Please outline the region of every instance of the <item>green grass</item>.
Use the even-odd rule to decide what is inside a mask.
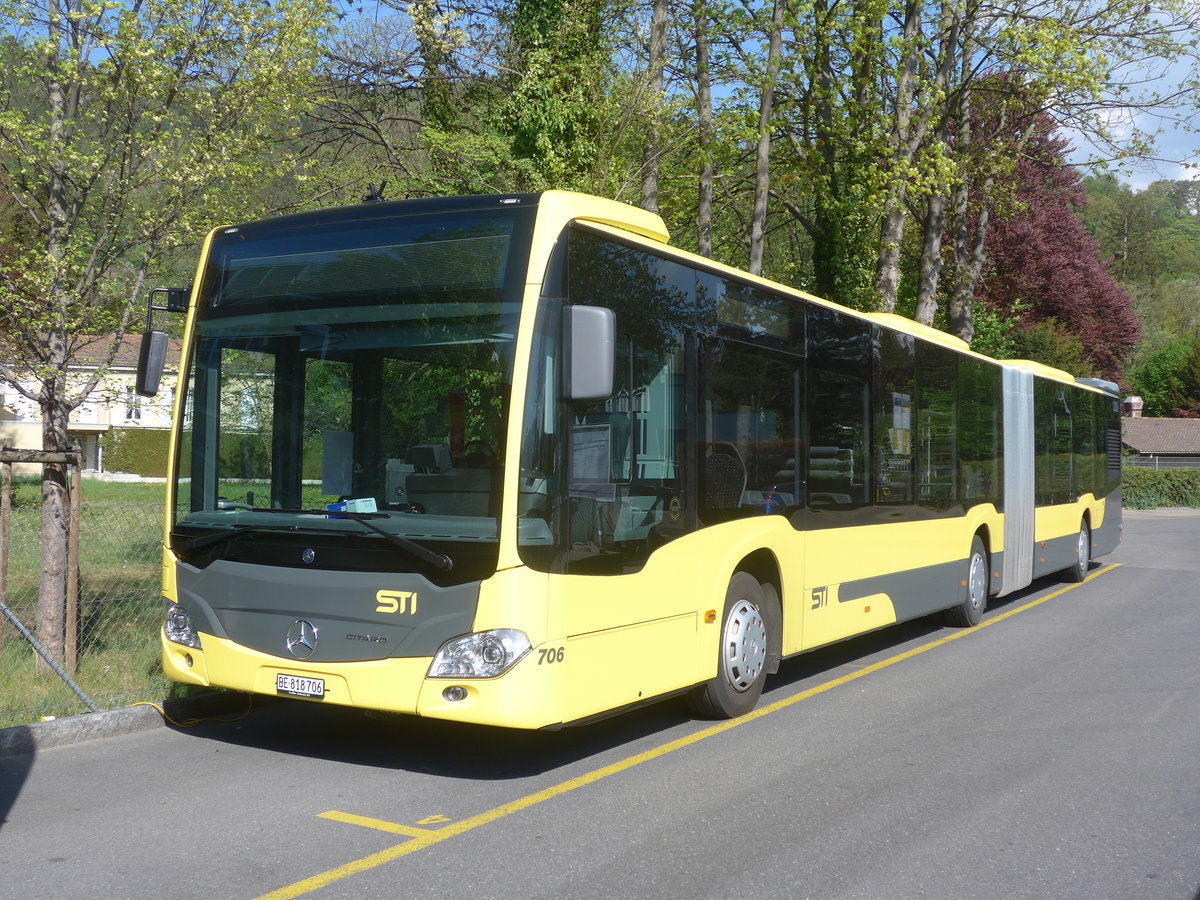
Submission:
[[[76,682],[97,705],[109,709],[141,700],[162,701],[173,689],[162,674],[159,659],[158,632],[161,609],[160,577],[164,485],[113,483],[85,480],[82,489],[80,549],[80,605],[81,635]],[[4,640],[0,652],[0,727],[28,723],[49,715],[62,716],[86,711],[86,707],[56,675],[35,665],[35,652],[7,621],[3,623]],[[40,490],[36,479],[19,479],[15,485],[15,502],[10,524],[10,548],[6,602],[27,628],[36,633],[37,596],[40,577]]]

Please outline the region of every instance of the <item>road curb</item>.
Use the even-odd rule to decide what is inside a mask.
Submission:
[[[157,708],[147,705],[139,705],[0,729],[0,758],[74,744],[86,741],[153,729],[168,724]],[[221,692],[162,702],[161,706],[174,721],[221,714],[246,707],[249,701],[246,694],[234,692]]]
[[[1122,513],[1124,517],[1129,518],[1191,517],[1200,516],[1200,508],[1184,507],[1158,507],[1146,509],[1123,509]]]

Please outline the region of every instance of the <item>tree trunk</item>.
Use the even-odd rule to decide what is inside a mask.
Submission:
[[[59,0],[51,0],[48,10],[49,53],[47,57],[50,146],[53,154],[47,186],[47,252],[54,265],[48,300],[54,314],[46,338],[45,368],[52,374],[43,378],[39,399],[43,425],[43,450],[60,452],[67,450],[67,425],[69,407],[63,402],[67,387],[65,374],[67,370],[66,302],[63,266],[69,240],[67,168],[62,153],[67,134],[70,90],[59,78],[59,62],[65,28]],[[64,656],[67,552],[66,474],[62,464],[44,464],[41,499],[41,571],[38,606],[37,638],[58,661]],[[38,670],[51,671],[39,657]]]
[[[663,104],[663,94],[666,33],[668,21],[667,0],[653,0],[653,4],[648,59],[650,117],[643,152],[642,208],[657,214],[660,210],[658,198],[660,161],[660,133]]]
[[[951,333],[970,344],[974,337],[973,312],[975,291],[985,260],[985,242],[990,219],[991,199],[993,181],[989,176],[980,189],[980,207],[977,217],[974,239],[970,238],[967,226],[967,189],[965,185],[960,190],[961,196],[956,208],[955,245],[954,249],[955,273],[947,309]]]
[[[919,323],[932,326],[937,307],[937,291],[943,263],[942,256],[943,236],[946,223],[946,197],[940,193],[934,193],[927,198],[924,205],[923,224],[923,244],[919,267],[918,291],[914,319]]]
[[[760,111],[756,157],[754,205],[751,227],[748,270],[751,274],[761,275],[763,266],[767,205],[769,186],[769,165],[775,83],[779,73],[785,0],[775,0],[768,40],[768,61],[760,101]]]
[[[67,537],[68,533],[66,468],[61,464],[44,464],[41,497],[41,571],[38,603],[37,638],[53,657],[61,662],[64,658],[66,633],[67,559]],[[56,397],[47,397],[44,391],[41,406],[43,422],[43,450],[61,452],[67,449],[67,430],[68,408]],[[49,668],[39,657],[38,664],[39,671],[50,672]]]
[[[879,307],[884,312],[894,312],[898,292],[901,249],[907,217],[908,170],[920,139],[919,133],[914,134],[912,110],[919,51],[917,36],[921,27],[921,4],[911,0],[906,3],[902,45],[904,56],[898,71],[894,117],[895,124],[890,137],[892,159],[883,219],[881,224],[879,252],[877,260],[875,286]],[[919,121],[915,131],[920,132],[924,125]]]
[[[828,184],[827,189],[817,191],[814,198],[813,225],[809,232],[812,242],[813,285],[818,296],[837,301],[845,299],[839,295],[839,269],[843,255],[842,238],[838,224],[842,215],[834,199],[840,196],[842,186],[837,157],[839,140],[834,124],[835,66],[828,42],[817,40],[812,47],[810,67],[812,117],[817,149]],[[824,34],[831,26],[831,9],[828,0],[814,0],[812,14],[816,36]]]
[[[886,201],[886,209],[880,231],[880,245],[875,286],[880,310],[889,313],[894,312],[898,293],[901,249],[907,216],[906,203],[907,183],[896,184]]]
[[[712,227],[714,171],[713,156],[714,140],[714,129],[708,36],[709,22],[706,0],[697,0],[693,7],[696,45],[698,123],[699,133],[700,169],[698,187],[697,225],[698,229],[698,254],[712,259],[713,251]]]

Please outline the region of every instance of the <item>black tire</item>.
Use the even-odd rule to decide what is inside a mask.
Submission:
[[[1091,536],[1090,529],[1086,521],[1081,522],[1080,531],[1077,538],[1075,560],[1072,565],[1061,571],[1061,576],[1063,580],[1074,583],[1082,582],[1087,576],[1091,560]]]
[[[944,621],[949,625],[959,627],[973,627],[981,622],[987,606],[989,561],[982,539],[977,534],[973,540],[970,555],[968,559],[962,599],[960,603],[944,611]]]
[[[766,595],[758,580],[746,572],[737,572],[730,580],[722,613],[717,656],[717,674],[712,680],[694,689],[687,697],[688,706],[697,715],[709,718],[732,718],[743,715],[753,709],[761,694],[767,673],[770,641],[767,624],[772,618],[765,613]]]

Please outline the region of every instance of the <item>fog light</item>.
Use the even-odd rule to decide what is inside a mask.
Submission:
[[[194,664],[192,656],[190,654],[185,654],[184,658],[186,663],[187,667],[191,668]]]
[[[449,702],[457,702],[463,700],[467,697],[467,690],[461,686],[452,686],[445,689],[442,693],[443,698]]]

